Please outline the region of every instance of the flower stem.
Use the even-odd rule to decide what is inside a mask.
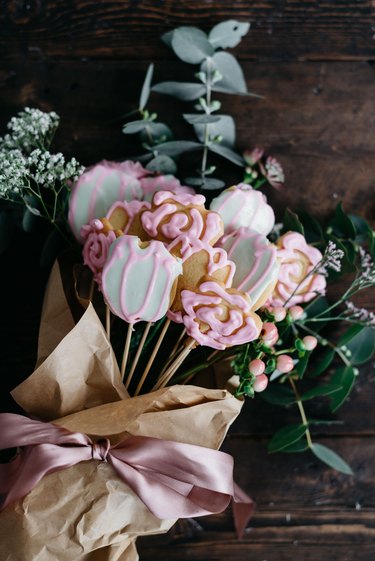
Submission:
[[[308,446],[310,448],[312,444],[312,440],[310,431],[308,427],[309,424],[306,415],[300,396],[294,381],[291,377],[287,377],[291,385],[296,398],[296,402],[300,413],[303,424],[304,425],[306,426],[306,432],[305,434]]]

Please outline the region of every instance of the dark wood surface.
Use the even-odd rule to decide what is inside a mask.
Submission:
[[[235,52],[241,60],[250,90],[264,95],[266,99],[223,98],[224,107],[238,122],[238,148],[262,144],[284,164],[288,185],[284,192],[268,194],[280,213],[286,205],[307,208],[325,217],[342,198],[346,209],[374,221],[375,79],[374,2],[368,1],[189,1],[42,1],[1,0],[0,5],[0,129],[2,133],[8,118],[27,104],[58,112],[63,119],[56,141],[56,147],[88,164],[103,158],[124,158],[135,151],[132,140],[121,135],[122,115],[134,108],[148,62],[156,61],[156,80],[188,78],[195,69],[178,62],[159,40],[160,34],[176,25],[193,24],[207,29],[223,19],[234,18],[252,22],[252,30]],[[309,455],[267,455],[266,440],[281,423],[298,420],[298,412],[291,409],[286,412],[265,404],[260,398],[247,403],[223,447],[235,457],[237,482],[257,501],[258,509],[243,540],[236,540],[230,512],[197,520],[201,529],[183,523],[167,535],[139,541],[141,561],[175,561],[191,559],[195,561],[247,560],[262,561],[370,561],[375,558],[375,412],[373,404],[375,381],[373,363],[363,367],[351,398],[334,417],[344,424],[316,428],[319,440],[341,453],[353,467],[355,475],[349,478],[325,467]],[[47,273],[36,266],[44,231],[31,236],[17,234],[11,248],[2,259],[2,305],[1,340],[3,345],[2,408],[7,402],[7,392],[32,371],[41,301]],[[191,133],[176,117],[184,105],[154,95],[150,107],[166,119],[181,136]],[[328,405],[324,400],[312,406],[316,415],[323,415]],[[223,173],[234,182],[239,180],[237,169],[228,167]],[[362,301],[374,309],[373,294],[365,296]],[[16,277],[8,274],[10,268],[18,270]]]

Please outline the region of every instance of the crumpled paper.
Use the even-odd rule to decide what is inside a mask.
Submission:
[[[70,430],[84,433],[93,438],[105,436],[115,443],[130,435],[150,436],[218,449],[228,429],[243,405],[225,390],[210,390],[193,386],[173,386],[131,399],[123,387],[113,350],[91,303],[75,326],[64,293],[57,263],[52,272],[46,293],[41,322],[37,367],[34,373],[12,392],[13,397],[28,414],[61,425]],[[0,515],[0,557],[2,561],[134,561],[138,558],[135,543],[136,536],[166,532],[176,520],[161,520],[155,517],[126,483],[119,479],[108,463],[91,460],[48,475],[23,499],[5,509]]]

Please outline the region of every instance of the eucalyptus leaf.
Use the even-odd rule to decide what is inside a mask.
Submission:
[[[346,345],[351,352],[350,360],[353,365],[360,365],[365,363],[370,360],[374,353],[375,349],[375,327],[365,326],[362,330],[357,333]]]
[[[349,475],[353,475],[353,472],[350,466],[335,452],[329,448],[324,445],[316,443],[313,443],[310,448],[314,455],[323,462],[334,469],[342,473]]]
[[[235,123],[233,119],[230,115],[220,115],[220,120],[214,123],[209,124],[209,134],[210,138],[221,137],[221,145],[231,148],[235,145],[236,134]],[[205,125],[200,124],[196,124],[194,127],[195,132],[199,140],[204,144],[205,138]]]
[[[187,185],[194,187],[199,187],[202,185],[203,181],[204,180],[200,177],[188,177],[184,178],[184,183]]]
[[[142,87],[139,103],[139,108],[142,112],[145,107],[148,101],[150,93],[151,81],[152,81],[154,66],[153,64],[150,64],[147,70],[146,76]]]
[[[124,125],[123,129],[123,133],[126,134],[136,134],[144,130],[149,123],[151,123],[151,121],[145,120],[137,120],[128,123]]]
[[[283,232],[293,231],[296,232],[300,233],[304,236],[304,228],[297,214],[289,209],[290,208],[287,208],[284,214],[283,224],[284,224],[283,228]]]
[[[325,384],[327,385],[315,387],[310,390],[306,391],[301,397],[301,401],[306,401],[314,398],[317,397],[330,395],[340,390],[341,390],[341,386],[337,385],[329,384]]]
[[[225,185],[224,181],[215,178],[209,177],[205,177],[204,181],[201,187],[204,190],[215,190],[223,188]]]
[[[243,36],[247,34],[250,28],[250,23],[246,22],[241,22],[234,20],[228,20],[218,24],[211,29],[208,38],[210,42],[215,49],[221,48],[223,49],[236,47],[241,41]]]
[[[217,154],[230,161],[236,165],[241,167],[245,167],[245,162],[242,156],[232,150],[228,147],[220,144],[213,143],[208,146],[209,150]]]
[[[202,114],[183,114],[184,119],[190,124],[192,125],[201,124],[207,124],[214,123],[220,121],[221,117],[219,116],[210,115]]]
[[[147,169],[153,172],[159,172],[163,174],[170,174],[174,175],[177,170],[176,164],[173,159],[166,155],[159,155],[154,158],[146,165],[146,169]]]
[[[161,40],[170,48],[172,48],[172,39],[174,32],[174,30],[171,30],[165,33],[161,36]]]
[[[342,366],[337,369],[333,375],[331,379],[331,383],[335,385],[341,386],[341,389],[333,394],[331,397],[331,402],[330,407],[332,412],[337,411],[345,401],[350,393],[353,387],[355,380],[355,376],[354,369],[350,366]]]
[[[207,35],[201,30],[195,27],[190,27],[186,26],[175,29],[171,39],[171,46],[177,56],[186,63],[195,64],[201,63],[206,57],[211,56],[214,52],[214,48],[208,40]]]
[[[244,94],[248,93],[246,82],[242,69],[235,57],[229,53],[222,51],[215,53],[213,56],[203,62],[201,66],[201,71],[207,72],[209,76],[212,72],[212,69],[218,70],[223,77],[221,80],[212,85],[212,91],[221,91],[226,90],[230,93],[240,93]]]
[[[283,386],[284,385],[269,384],[266,390],[259,394],[262,399],[268,403],[276,405],[284,406],[288,406],[294,403],[296,399],[294,394],[291,388]]]
[[[141,141],[146,143],[150,142],[150,134],[154,144],[169,141],[173,139],[173,134],[171,130],[168,126],[163,123],[151,121],[149,121],[146,127],[142,130],[140,135]]]
[[[318,361],[314,368],[309,370],[309,378],[314,378],[322,374],[328,369],[332,362],[335,356],[335,350],[331,348],[328,348],[319,356]]]
[[[186,82],[166,81],[167,82],[162,82],[152,87],[152,91],[163,94],[169,95],[177,98],[183,101],[191,101],[195,100],[199,98],[205,94],[205,87],[203,84]]]
[[[282,450],[290,446],[301,439],[305,434],[307,429],[306,425],[302,424],[291,424],[293,425],[288,425],[278,430],[274,435],[269,443],[268,448],[268,452],[273,453]]]
[[[202,148],[201,144],[196,142],[190,141],[172,141],[163,143],[157,145],[157,151],[161,154],[171,156],[176,156],[182,153],[197,150]]]

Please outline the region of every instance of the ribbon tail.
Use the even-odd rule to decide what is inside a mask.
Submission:
[[[234,491],[233,496],[232,506],[234,521],[236,532],[238,539],[242,538],[246,527],[251,518],[252,518],[256,508],[256,504],[250,496],[248,496],[235,482],[233,487]]]

